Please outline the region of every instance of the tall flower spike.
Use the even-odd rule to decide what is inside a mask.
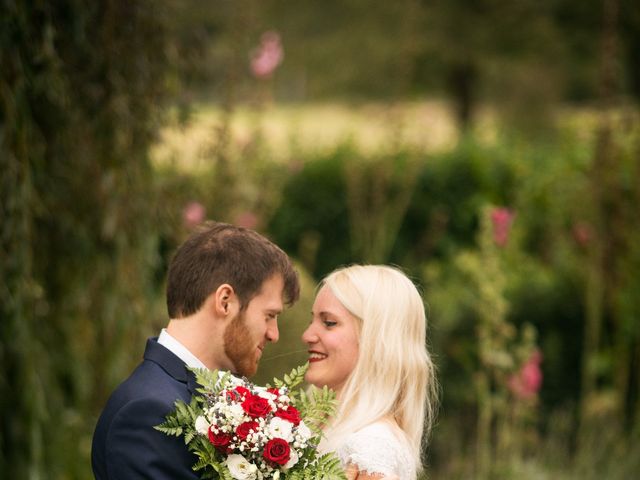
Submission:
[[[196,201],[192,201],[185,206],[183,210],[183,221],[186,227],[193,228],[199,224],[205,219],[206,213],[206,208],[200,203]]]
[[[510,377],[508,386],[512,392],[517,398],[524,399],[528,399],[534,397],[539,391],[542,385],[543,375],[540,366],[542,359],[542,355],[537,349],[521,368],[518,372]]]
[[[262,35],[260,45],[254,53],[251,59],[251,69],[254,75],[258,78],[269,78],[282,61],[284,57],[284,54],[279,34],[274,31],[268,31]]]
[[[509,208],[496,208],[491,211],[491,218],[493,226],[494,240],[497,246],[502,247],[506,246],[509,236],[510,229],[515,215]]]

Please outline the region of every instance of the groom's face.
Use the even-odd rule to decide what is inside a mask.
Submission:
[[[279,337],[277,319],[283,308],[283,291],[284,285],[281,275],[276,275],[265,281],[257,295],[251,299],[246,308],[237,315],[226,328],[224,334],[224,352],[233,365],[236,373],[248,377],[255,374],[265,346],[267,342],[276,342]]]

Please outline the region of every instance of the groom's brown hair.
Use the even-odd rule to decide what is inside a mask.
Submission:
[[[284,285],[285,302],[290,305],[296,302],[299,296],[299,283],[298,276],[288,256],[278,247],[266,238],[252,230],[228,224],[215,222],[208,222],[196,230],[177,250],[169,266],[166,295],[169,318],[182,318],[197,312],[203,305],[207,297],[221,285],[227,283],[233,287],[243,310],[259,292],[263,283],[274,275],[281,275]]]

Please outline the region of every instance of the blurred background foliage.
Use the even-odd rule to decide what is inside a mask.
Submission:
[[[354,262],[393,263],[407,271],[423,291],[430,321],[429,341],[438,364],[443,405],[426,458],[429,478],[631,478],[640,468],[640,219],[640,136],[637,107],[640,96],[640,10],[632,0],[339,1],[228,0],[167,2],[62,0],[54,2],[4,0],[0,20],[0,425],[0,470],[5,478],[90,479],[90,447],[94,424],[110,392],[139,361],[146,339],[167,323],[162,289],[169,257],[197,223],[208,218],[256,228],[282,246],[296,260],[303,282],[303,299],[281,318],[281,341],[266,352],[257,380],[264,383],[306,360],[299,339],[307,323],[317,281],[335,267]]]

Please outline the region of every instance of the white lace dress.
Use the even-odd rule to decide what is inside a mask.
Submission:
[[[409,447],[404,440],[394,433],[393,427],[389,424],[384,422],[375,422],[346,437],[345,441],[337,450],[337,454],[345,468],[350,464],[357,466],[358,470],[370,474],[378,474],[402,480],[416,480],[416,474],[414,462]]]

